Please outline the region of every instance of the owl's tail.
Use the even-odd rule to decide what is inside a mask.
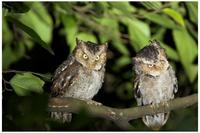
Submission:
[[[66,122],[70,123],[72,119],[72,113],[62,112],[51,112],[51,118],[52,118],[56,120],[60,121],[64,123]]]
[[[158,130],[167,122],[170,112],[166,113],[161,113],[154,115],[147,115],[142,118],[142,119],[145,124],[146,125],[151,128],[155,130]]]

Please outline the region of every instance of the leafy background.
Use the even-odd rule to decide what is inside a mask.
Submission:
[[[68,125],[60,123],[50,119],[46,110],[51,83],[51,77],[56,67],[65,60],[75,47],[75,38],[98,43],[108,42],[109,46],[108,57],[105,80],[103,87],[94,98],[94,100],[101,102],[105,105],[120,108],[124,108],[136,106],[136,102],[132,92],[134,75],[132,69],[131,58],[152,39],[157,39],[165,49],[170,62],[176,71],[179,85],[178,97],[189,95],[197,92],[198,84],[197,74],[198,50],[198,25],[198,2],[2,2],[2,36],[3,42],[2,49],[2,65],[3,69],[2,73],[3,87],[3,130],[97,130],[122,130],[110,121],[99,118],[92,117],[83,109],[79,114],[74,115],[72,123]],[[197,106],[193,106],[186,109],[172,111],[169,119],[167,123],[161,130],[197,130]],[[130,130],[152,130],[143,125],[141,119],[130,121],[133,126]]]

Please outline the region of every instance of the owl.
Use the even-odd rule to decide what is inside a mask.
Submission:
[[[152,106],[158,103],[165,103],[170,100],[174,98],[174,94],[177,92],[178,88],[177,83],[177,79],[175,75],[175,73],[172,67],[169,63],[168,61],[164,50],[156,40],[152,41],[150,41],[150,44],[145,47],[140,51],[138,53],[133,59],[133,66],[136,76],[136,78],[134,82],[134,95],[137,101],[138,106],[148,105],[152,105]],[[166,112],[168,113],[160,113],[153,115],[147,115],[142,117],[142,119],[145,125],[153,129],[159,129],[167,122],[170,112]]]
[[[76,40],[76,47],[72,53],[68,58],[68,59],[61,64],[56,70],[53,79],[53,83],[51,89],[51,93],[52,97],[71,97],[80,99],[84,100],[88,100],[92,99],[94,95],[98,92],[101,87],[104,80],[105,67],[106,63],[107,55],[107,44],[98,45],[91,42],[85,42],[81,40],[77,39]],[[63,122],[70,122],[72,118],[72,114],[71,113],[63,112],[51,112],[51,117],[62,121]]]

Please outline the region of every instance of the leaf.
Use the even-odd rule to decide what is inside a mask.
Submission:
[[[110,5],[114,8],[118,10],[123,14],[132,13],[136,11],[136,10],[132,5],[131,6],[129,2],[109,2]]]
[[[161,2],[141,2],[142,5],[148,9],[151,9],[156,10],[161,8],[162,6]]]
[[[7,19],[1,19],[3,20],[2,23],[2,39],[3,37],[2,41],[3,45],[7,45],[11,43],[13,38],[13,35],[11,30],[9,29],[8,24],[6,20]]]
[[[120,68],[131,63],[131,58],[127,56],[124,56],[120,57],[120,58],[116,60],[116,62],[115,66],[118,68]]]
[[[43,5],[42,3],[38,2],[34,2],[30,11],[24,14],[19,15],[19,21],[23,22],[23,24],[29,27],[34,30],[47,45],[51,42],[52,36],[53,23],[51,17],[46,9]]]
[[[89,41],[95,43],[97,43],[97,41],[96,37],[92,34],[87,33],[83,32],[79,33],[78,34],[76,37],[81,40],[85,41]]]
[[[54,54],[52,50],[40,37],[34,30],[20,22],[20,21],[10,16],[7,16],[6,19],[10,22],[16,24],[16,26],[25,32],[32,38],[37,42],[44,48],[49,52],[52,54]]]
[[[69,43],[70,48],[70,52],[72,52],[76,45],[76,35],[78,31],[78,29],[76,21],[73,17],[73,16],[66,15],[62,15],[62,22],[65,28],[64,29],[66,33],[66,38],[68,45]]]
[[[10,83],[17,95],[22,96],[24,96],[28,94],[32,91],[33,92],[42,93],[43,91],[42,86],[43,88],[44,82],[44,81],[28,72],[26,73],[20,74],[16,74],[10,81]]]
[[[44,74],[32,72],[31,73],[38,76],[44,81],[48,82],[52,82],[51,77],[52,79],[52,74],[48,73]]]
[[[107,2],[96,2],[96,4],[98,4],[104,11],[108,11],[107,10],[109,7],[109,3]]]
[[[16,61],[16,58],[12,51],[11,47],[9,46],[5,46],[2,53],[2,64],[3,70],[7,69],[10,65]]]
[[[144,17],[151,21],[167,28],[174,29],[178,28],[176,24],[166,16],[164,15],[155,14],[151,13],[148,13],[144,14]]]
[[[15,13],[24,13],[29,11],[30,9],[31,3],[29,2],[3,2],[2,5],[3,3],[3,8],[5,8],[9,9],[10,12]]]
[[[155,32],[152,36],[152,38],[155,38],[157,40],[163,40],[165,36],[163,35],[165,34],[167,29],[165,28],[158,28],[160,27],[156,28]],[[153,31],[152,30],[152,32],[153,32]]]
[[[193,82],[197,75],[197,65],[195,64],[193,64],[194,59],[197,57],[198,51],[197,45],[195,41],[193,39],[189,34],[186,29],[183,29],[179,30],[173,30],[173,37],[175,41],[176,47],[178,51],[179,57],[180,55],[181,62],[185,70],[187,75],[188,75],[190,82]]]
[[[184,27],[185,25],[183,17],[182,18],[181,14],[174,10],[170,8],[166,8],[162,10],[164,11],[163,12],[168,15],[172,18],[179,24]]]
[[[178,54],[174,49],[167,45],[159,41],[160,42],[162,47],[165,49],[167,56],[168,57],[173,60],[175,61],[179,61],[179,57]]]
[[[9,66],[17,61],[23,57],[25,53],[25,47],[23,43],[19,42],[19,43],[14,46],[16,47],[11,47],[11,45],[6,45],[3,50],[2,55],[2,65],[4,70],[8,68],[9,68]]]
[[[108,41],[110,38],[113,42],[113,45],[120,53],[125,55],[129,55],[129,51],[128,50],[122,42],[120,35],[118,22],[116,20],[108,18],[104,18],[96,20],[99,21],[100,24],[105,27],[106,30],[101,34],[100,38],[102,43],[103,42]]]
[[[186,5],[188,9],[189,15],[190,20],[194,23],[197,24],[198,22],[198,2],[186,2]]]
[[[150,31],[149,26],[145,23],[141,22],[143,21],[135,20],[127,19],[128,29],[129,34],[131,42],[131,44],[135,50],[136,51],[138,51],[145,46],[146,46],[147,43],[150,39]]]

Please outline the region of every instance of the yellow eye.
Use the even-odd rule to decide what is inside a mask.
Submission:
[[[88,59],[88,56],[85,54],[83,54],[83,58],[86,59]]]
[[[148,67],[151,67],[149,68],[153,67],[153,64],[148,64]]]
[[[97,55],[95,59],[96,61],[99,60],[99,56]]]

